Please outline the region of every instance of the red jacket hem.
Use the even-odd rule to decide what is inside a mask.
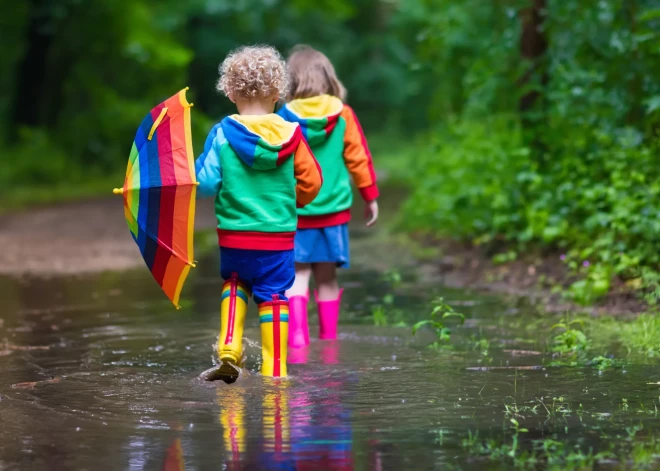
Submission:
[[[346,210],[334,213],[324,215],[304,216],[298,216],[298,229],[322,228],[339,225],[347,223],[350,221],[351,217],[350,209],[346,209]]]
[[[254,250],[292,250],[294,247],[294,242],[295,232],[280,232],[272,233],[244,231],[234,231],[217,229],[219,244],[220,247]]]

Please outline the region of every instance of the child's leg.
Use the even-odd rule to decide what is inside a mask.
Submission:
[[[321,263],[315,263],[312,265],[317,292],[317,297],[319,301],[336,300],[339,295],[339,289],[336,272],[336,263],[332,262],[323,262]]]
[[[295,263],[295,279],[293,285],[286,293],[286,297],[299,296],[308,297],[309,285],[312,272],[312,266],[308,263]]]
[[[300,348],[309,344],[309,331],[308,324],[307,307],[309,295],[309,283],[312,271],[311,265],[307,263],[295,263],[296,272],[294,284],[286,293],[289,300],[289,333],[288,346],[292,348]],[[304,361],[304,355],[299,355],[295,354],[291,356],[291,361],[297,363]]]
[[[318,307],[320,331],[319,338],[329,340],[336,339],[337,326],[340,310],[341,297],[343,290],[339,289],[336,276],[336,263],[316,263],[312,265],[317,288],[316,297]]]
[[[286,361],[287,355],[289,308],[289,303],[285,294],[293,285],[295,277],[294,258],[293,250],[273,251],[262,255],[259,259],[259,272],[254,281],[253,290],[255,300],[259,305],[259,311],[262,341],[262,375],[278,377],[287,375]]]

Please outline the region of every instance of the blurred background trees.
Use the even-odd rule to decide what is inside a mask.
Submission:
[[[376,149],[389,149],[381,164],[395,168],[403,179],[414,184],[403,218],[405,227],[497,247],[507,244],[522,252],[532,246],[563,250],[583,284],[574,286],[573,297],[586,303],[608,290],[615,276],[644,290],[651,301],[660,294],[656,268],[660,262],[660,181],[657,132],[660,119],[660,1],[656,0],[265,0],[28,0],[21,2],[0,1],[6,14],[0,20],[4,38],[0,46],[0,137],[3,147],[0,169],[0,187],[5,198],[12,193],[64,185],[69,189],[112,174],[121,177],[136,125],[154,104],[189,84],[195,105],[194,136],[199,143],[212,123],[233,109],[214,89],[219,61],[236,45],[269,42],[284,53],[301,41],[322,49],[333,61]]]

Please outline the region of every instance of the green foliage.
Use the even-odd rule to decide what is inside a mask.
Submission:
[[[513,397],[506,403],[502,423],[502,430],[483,437],[469,431],[462,441],[463,447],[471,456],[485,458],[498,465],[514,469],[589,470],[618,464],[617,469],[657,469],[660,442],[650,431],[646,431],[644,418],[657,417],[657,405],[654,400],[652,408],[641,403],[635,407],[624,397],[617,398],[618,405],[609,412],[602,412],[601,408],[587,409],[581,404],[571,404],[568,399],[562,396],[550,398],[546,396],[519,404]],[[571,418],[579,419],[579,427],[599,433],[601,441],[596,443],[587,441],[579,434],[576,440],[569,431],[577,422]],[[636,416],[635,425],[623,429],[617,428],[611,431],[611,424],[621,422]],[[542,439],[533,439],[540,434]],[[530,435],[524,435],[529,429]]]
[[[610,318],[602,319],[597,322],[592,323],[592,335],[598,338],[603,342],[614,341],[618,343],[632,355],[642,355],[648,358],[657,358],[660,354],[660,319],[657,315],[651,314],[644,314],[632,320],[625,321]]]
[[[458,318],[461,325],[464,321],[464,315],[455,311],[451,306],[446,303],[442,297],[438,297],[431,302],[433,308],[430,314],[430,319],[420,321],[413,325],[412,330],[414,336],[421,327],[430,327],[437,339],[429,346],[437,350],[441,348],[443,344],[449,341],[451,337],[451,330],[445,324],[445,320],[452,318]]]
[[[649,302],[656,303],[660,295],[660,198],[660,168],[657,164],[660,142],[656,136],[660,118],[660,83],[655,78],[660,72],[660,11],[651,0],[631,2],[615,0],[586,4],[578,0],[549,1],[543,30],[549,40],[549,48],[530,75],[521,75],[524,66],[516,40],[520,37],[520,12],[511,6],[491,1],[489,8],[464,10],[462,6],[438,0],[432,3],[439,9],[425,21],[428,26],[421,48],[436,59],[435,69],[459,69],[458,78],[450,71],[434,100],[442,114],[439,123],[420,148],[410,178],[414,182],[413,193],[405,206],[405,227],[493,246],[498,252],[504,244],[514,253],[535,246],[563,250],[574,280],[565,295],[580,304],[590,304],[610,291],[614,277],[624,280],[630,289],[640,290]],[[521,113],[519,97],[532,90],[540,94],[532,107]],[[482,41],[473,35],[477,24],[491,23]],[[509,257],[499,256],[496,261],[505,263]],[[482,63],[487,73],[478,75]]]
[[[124,168],[137,125],[152,107],[188,84],[191,88],[190,97],[195,104],[193,119],[195,147],[198,152],[212,123],[235,108],[215,90],[218,65],[230,50],[244,44],[270,43],[285,53],[297,43],[310,43],[328,53],[350,93],[350,100],[368,129],[374,123],[381,130],[404,124],[411,128],[424,121],[424,115],[408,108],[406,100],[415,90],[417,80],[408,76],[413,44],[407,45],[412,26],[411,19],[388,2],[376,0],[294,1],[251,0],[238,2],[227,0],[193,0],[185,2],[170,0],[120,0],[109,2],[86,0],[56,0],[48,2],[4,2],[3,43],[0,47],[0,126],[0,140],[10,161],[2,161],[2,182],[7,194],[29,188],[39,190],[60,185],[77,186],[82,179]],[[55,162],[47,162],[43,152],[33,152],[45,142]],[[18,157],[27,162],[16,163]]]
[[[497,263],[507,263],[532,246],[564,251],[573,284],[564,293],[577,303],[590,304],[611,290],[616,277],[654,304],[660,297],[660,168],[655,161],[660,149],[660,10],[654,0],[584,2],[580,0],[548,0],[544,23],[538,28],[547,38],[548,50],[538,49],[533,59],[521,51],[527,40],[523,20],[529,0],[494,1],[408,0],[402,3],[380,0],[290,1],[175,0],[6,2],[0,60],[0,142],[5,149],[0,167],[0,181],[6,194],[32,187],[72,186],[123,169],[137,124],[152,106],[186,85],[191,85],[195,147],[198,151],[211,123],[234,108],[215,91],[218,64],[230,50],[244,43],[271,43],[285,53],[296,43],[305,42],[322,49],[331,58],[369,135],[375,130],[392,137],[375,146],[397,179],[412,183],[413,192],[402,211],[407,229],[428,232],[490,246]]]
[[[574,320],[570,321],[568,319],[552,326],[551,330],[560,329],[563,331],[556,335],[553,339],[552,351],[561,354],[576,354],[584,352],[589,348],[589,342],[584,332],[579,329],[573,328],[573,326],[578,325],[583,326],[584,322],[580,320]]]

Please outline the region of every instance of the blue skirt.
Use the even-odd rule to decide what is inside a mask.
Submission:
[[[321,228],[300,229],[296,232],[295,241],[295,261],[298,263],[308,263],[331,262],[342,268],[348,268],[350,265],[348,223],[339,225]]]

